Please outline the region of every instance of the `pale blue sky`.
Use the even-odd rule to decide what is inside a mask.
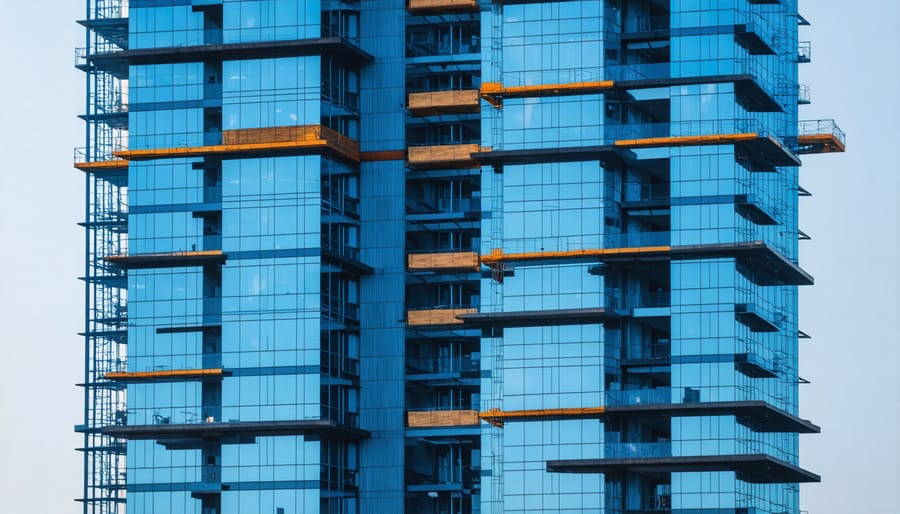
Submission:
[[[801,81],[812,85],[813,105],[801,107],[801,119],[835,118],[848,135],[848,154],[805,157],[800,181],[814,196],[801,200],[801,229],[814,238],[801,244],[801,265],[816,277],[817,286],[801,290],[801,327],[815,338],[801,343],[801,375],[813,382],[802,386],[801,415],[823,426],[823,434],[802,437],[802,466],[824,476],[821,484],[803,486],[803,507],[811,514],[852,513],[894,514],[900,511],[898,406],[900,402],[900,335],[900,303],[898,246],[900,179],[900,1],[868,0],[852,3],[835,0],[801,0],[801,11],[814,25],[801,29],[801,40],[813,41],[813,63],[801,66]],[[73,385],[83,377],[82,306],[83,232],[76,224],[83,216],[83,177],[72,168],[72,147],[83,146],[83,126],[76,116],[83,111],[83,76],[73,68],[75,46],[83,46],[83,33],[73,21],[83,16],[82,0],[0,0],[0,47],[5,49],[0,95],[4,101],[0,137],[3,158],[0,179],[0,269],[6,270],[0,288],[0,483],[0,512],[80,512],[81,455],[73,450],[81,441],[71,428],[81,420],[82,392]]]

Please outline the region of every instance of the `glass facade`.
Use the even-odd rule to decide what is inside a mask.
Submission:
[[[372,513],[446,514],[559,513],[799,514],[799,483],[819,480],[799,466],[798,435],[819,430],[798,416],[798,287],[813,281],[798,265],[799,154],[844,151],[844,135],[831,121],[799,122],[797,63],[809,61],[809,45],[798,41],[797,0],[520,0],[86,0],[87,46],[75,55],[86,77],[85,147],[76,151],[76,167],[86,172],[86,351],[83,506],[85,514]]]

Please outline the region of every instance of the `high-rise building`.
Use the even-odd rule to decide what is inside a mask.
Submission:
[[[799,514],[799,483],[819,481],[798,464],[798,435],[820,430],[798,415],[798,287],[814,280],[798,266],[800,175],[800,155],[844,150],[844,136],[832,121],[799,122],[798,105],[809,101],[808,89],[798,83],[798,63],[810,61],[810,43],[798,42],[798,0],[86,0],[86,47],[76,54],[86,78],[85,147],[76,151],[76,165],[86,176],[85,349],[84,482],[84,514],[387,514],[560,513]]]

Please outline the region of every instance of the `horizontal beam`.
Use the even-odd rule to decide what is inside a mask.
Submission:
[[[105,427],[100,431],[105,435],[133,440],[157,440],[161,442],[168,440],[204,439],[233,437],[250,438],[261,436],[318,434],[347,435],[359,438],[368,437],[368,432],[343,425],[331,420],[323,419],[309,420],[263,421],[241,422],[234,421],[185,424],[119,425]]]
[[[316,151],[324,150],[355,163],[360,163],[359,143],[354,140],[327,127],[318,125],[275,127],[259,129],[246,129],[222,131],[222,144],[187,147],[128,150],[115,152],[115,156],[125,160],[143,160],[194,157],[212,155],[275,154]]]
[[[223,369],[219,368],[212,368],[208,369],[193,369],[167,370],[136,372],[111,372],[104,375],[104,379],[127,382],[162,381],[201,380],[222,378],[225,373]]]
[[[188,266],[199,266],[224,263],[227,257],[220,249],[210,251],[191,251],[162,253],[108,256],[103,259],[112,264],[118,265],[126,269],[143,269]]]
[[[570,460],[556,460],[547,462],[547,471],[563,473],[603,473],[626,472],[648,474],[665,474],[677,472],[708,472],[735,471],[739,480],[751,483],[803,483],[820,482],[820,476],[765,454],[747,455],[683,456],[661,457],[598,459]]]
[[[606,409],[603,407],[589,407],[585,408],[570,408],[505,411],[498,409],[492,409],[480,413],[479,417],[483,420],[496,427],[502,428],[505,422],[510,421],[520,421],[578,419],[596,417],[604,413]]]
[[[734,415],[738,422],[756,432],[769,433],[773,432],[807,434],[819,433],[821,428],[809,421],[802,419],[763,401],[736,401],[734,402],[700,402],[663,404],[653,403],[626,405],[612,405],[592,407],[504,411],[496,408],[479,413],[479,417],[493,426],[502,428],[505,422],[514,422],[577,419],[605,419],[648,416],[655,417],[682,417]]]

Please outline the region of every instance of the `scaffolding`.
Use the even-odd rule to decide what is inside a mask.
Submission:
[[[124,384],[110,380],[105,376],[126,371],[127,319],[127,277],[124,270],[104,259],[109,256],[127,253],[127,167],[114,158],[114,152],[124,150],[127,137],[127,81],[98,69],[90,64],[91,55],[127,49],[127,0],[88,0],[86,19],[78,22],[86,28],[86,47],[76,50],[76,67],[85,72],[86,88],[85,114],[80,117],[86,122],[84,147],[75,151],[76,168],[85,171],[86,190],[85,237],[85,328],[83,333],[85,348],[84,382],[80,385],[84,391],[83,423],[75,427],[83,436],[83,464],[84,482],[81,501],[84,514],[117,514],[125,511],[125,440],[102,433],[104,427],[127,424],[126,393]]]

